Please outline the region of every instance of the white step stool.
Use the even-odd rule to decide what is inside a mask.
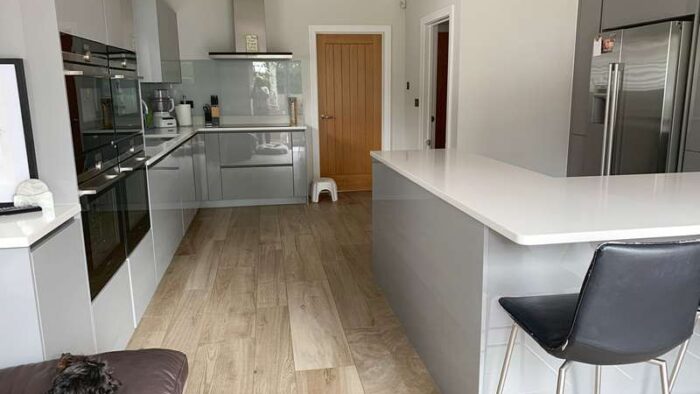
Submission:
[[[326,191],[330,192],[332,199],[334,202],[338,200],[338,194],[336,182],[331,178],[317,178],[313,180],[312,189],[312,202],[317,203],[319,202],[319,196],[321,192]]]

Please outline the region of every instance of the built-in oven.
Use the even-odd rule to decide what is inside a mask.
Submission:
[[[114,144],[115,136],[111,81],[108,65],[107,45],[62,33],[61,38],[64,71],[76,166],[79,182],[86,181],[96,176],[106,169],[114,167],[118,164],[117,150]]]
[[[123,197],[124,225],[126,236],[127,255],[130,255],[139,243],[147,234],[151,225],[150,219],[148,185],[147,180],[146,156],[144,152],[144,137],[140,134],[119,142],[120,156],[130,155],[120,163],[120,170],[124,177],[122,182]]]
[[[148,193],[142,122],[140,90],[135,53],[67,34],[61,33],[64,70],[78,178],[91,296],[95,298],[150,229],[150,221]]]
[[[80,200],[82,211],[83,228],[87,259],[90,290],[92,298],[95,298],[125,261],[127,256],[124,207],[123,186],[126,174],[115,167],[86,182],[80,184]]]
[[[109,46],[107,47],[109,71],[111,84],[112,101],[114,124],[117,141],[142,132],[142,121],[140,87],[137,71],[137,65],[136,54],[131,51]]]

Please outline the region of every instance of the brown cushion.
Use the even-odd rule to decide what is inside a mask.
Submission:
[[[120,351],[100,354],[95,357],[107,363],[112,370],[114,377],[122,383],[119,393],[142,394],[179,394],[183,392],[188,373],[187,359],[184,354],[176,351],[161,349],[146,349],[133,351]],[[46,393],[51,387],[53,379],[56,375],[57,359],[44,362],[14,367],[0,370],[0,394],[27,394]]]

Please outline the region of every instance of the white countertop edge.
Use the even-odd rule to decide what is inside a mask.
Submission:
[[[239,127],[233,126],[229,127],[223,126],[225,127],[202,127],[197,129],[198,132],[205,132],[240,131],[303,131],[307,130],[307,126],[247,126]]]
[[[20,227],[20,222],[27,221],[26,228],[32,227],[32,231],[22,234],[18,228],[18,235],[10,236],[0,236],[0,249],[28,248],[76,216],[80,214],[81,210],[80,204],[59,204],[54,209],[55,217],[48,219],[46,213],[32,213],[9,216],[8,217],[13,219],[11,223],[0,223],[0,229],[5,226],[13,226]]]
[[[519,245],[528,246],[535,246],[592,242],[602,242],[618,240],[637,240],[659,238],[688,237],[694,234],[700,238],[700,224],[696,225],[665,227],[661,228],[655,227],[607,230],[579,232],[529,234],[517,233],[509,230],[503,225],[479,213],[434,187],[419,177],[395,165],[381,156],[381,152],[371,152],[371,157],[420,186],[439,198],[463,212],[491,229]]]
[[[146,162],[146,166],[150,168],[154,164],[169,154],[179,146],[184,143],[198,134],[199,131],[193,130],[183,133],[179,134],[174,138],[168,141],[163,143],[161,151],[156,154],[149,157]],[[153,137],[160,137],[157,135],[153,135]]]

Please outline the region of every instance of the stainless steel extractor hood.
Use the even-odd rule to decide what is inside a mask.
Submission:
[[[267,52],[266,29],[265,0],[232,0],[233,16],[233,42],[234,48],[229,51],[224,50],[214,51],[210,51],[209,55],[211,59],[229,60],[285,60],[292,59],[292,52]],[[257,52],[247,52],[248,43],[246,41],[249,36],[255,37],[257,44]]]

